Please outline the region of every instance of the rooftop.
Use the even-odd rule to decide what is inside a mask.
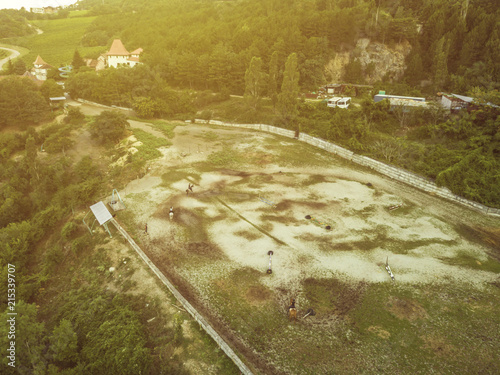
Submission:
[[[109,56],[111,55],[114,56],[129,56],[130,54],[126,49],[120,39],[115,39],[112,44],[109,51],[105,54]]]

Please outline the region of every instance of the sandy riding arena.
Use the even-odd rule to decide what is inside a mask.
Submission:
[[[119,215],[133,223],[126,229],[138,236],[141,246],[154,262],[236,350],[255,373],[270,374],[432,373],[500,372],[498,357],[500,342],[499,220],[487,217],[398,183],[295,140],[253,131],[188,124],[176,126],[172,146],[162,149],[163,157],[154,161],[147,175],[130,183],[120,192],[128,209]],[[287,307],[291,298],[296,300],[298,322],[289,322]],[[387,261],[396,279],[392,281],[385,267]],[[304,317],[311,308],[315,314]],[[173,206],[173,220],[168,217]],[[147,222],[148,234],[142,230]]]

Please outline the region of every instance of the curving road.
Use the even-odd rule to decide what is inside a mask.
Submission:
[[[13,59],[19,56],[20,54],[20,52],[16,50],[8,48],[2,47],[0,47],[0,49],[6,50],[12,53],[11,54],[11,55],[1,60],[0,61],[0,70],[4,69],[3,68],[3,65],[8,62],[9,59]]]

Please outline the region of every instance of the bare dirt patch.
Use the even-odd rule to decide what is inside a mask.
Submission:
[[[389,339],[391,335],[390,334],[390,333],[379,326],[370,326],[368,329],[369,332],[371,332],[384,339]]]
[[[424,308],[415,301],[410,300],[401,298],[391,297],[387,304],[387,309],[397,317],[400,319],[405,319],[409,321],[414,321],[418,319],[427,319],[428,315]]]

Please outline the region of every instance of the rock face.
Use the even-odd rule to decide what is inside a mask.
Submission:
[[[386,75],[392,80],[397,80],[401,78],[405,69],[405,59],[411,50],[411,47],[408,41],[404,41],[391,46],[376,42],[372,42],[368,39],[359,39],[354,50],[347,52],[338,53],[325,67],[325,73],[327,78],[333,82],[341,82],[345,70],[345,66],[355,59],[360,62],[365,72],[366,83],[370,84],[380,80]]]

